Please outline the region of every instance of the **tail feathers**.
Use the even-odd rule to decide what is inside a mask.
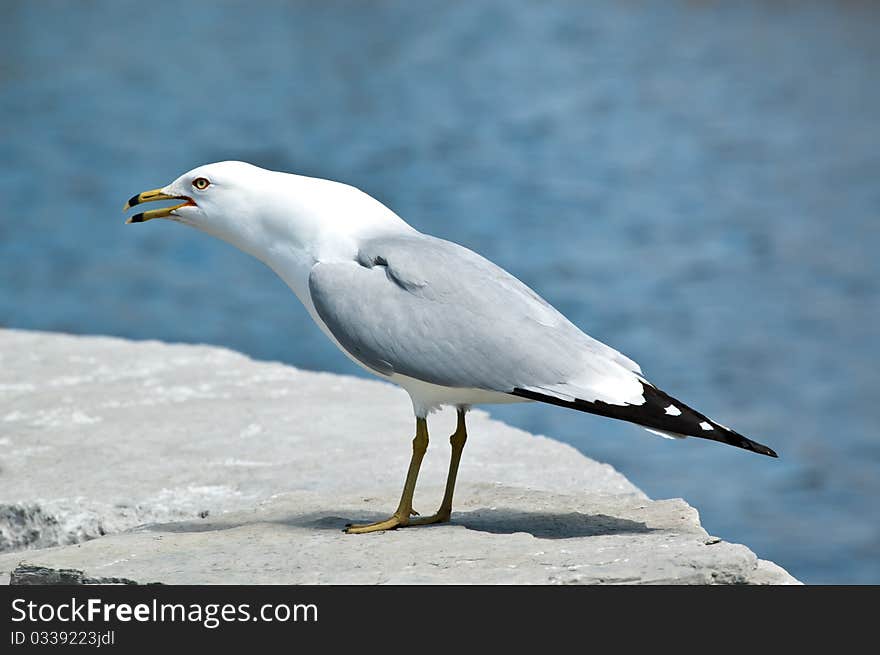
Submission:
[[[619,405],[598,401],[587,401],[576,398],[572,400],[563,399],[537,390],[514,388],[512,395],[635,423],[660,436],[679,438],[690,436],[713,440],[772,457],[777,457],[776,452],[764,445],[749,439],[729,428],[718,423],[666,394],[649,383],[642,381],[644,403],[639,405],[629,404]]]

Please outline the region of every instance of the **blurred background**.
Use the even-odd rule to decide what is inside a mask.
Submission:
[[[121,206],[132,193],[163,185],[197,164],[230,159],[352,183],[383,201],[419,229],[467,245],[515,273],[589,333],[632,356],[664,390],[781,452],[778,461],[697,439],[672,443],[625,424],[542,405],[486,408],[499,419],[571,443],[590,457],[613,464],[653,498],[683,497],[698,508],[709,532],[746,545],[810,583],[880,583],[880,400],[877,395],[880,285],[880,6],[870,2],[607,2],[68,2],[2,1],[0,18],[0,326],[216,344],[306,368],[365,376],[324,338],[286,287],[267,268],[221,242],[171,222],[125,227]]]

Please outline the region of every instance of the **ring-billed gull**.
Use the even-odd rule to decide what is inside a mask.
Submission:
[[[131,197],[125,208],[157,200],[183,200],[178,205],[135,214],[126,222],[137,223],[161,217],[185,224],[226,241],[266,263],[293,290],[319,328],[352,360],[375,375],[402,386],[410,395],[416,419],[413,452],[400,503],[391,518],[371,524],[348,526],[350,534],[449,521],[458,466],[467,437],[464,415],[473,404],[539,401],[631,422],[667,438],[703,437],[774,457],[777,453],[706,417],[647,382],[636,362],[584,333],[524,283],[491,262],[463,246],[418,232],[384,205],[354,187],[331,181],[266,170],[246,163],[229,161],[202,166],[186,173],[167,186]],[[444,404],[456,407],[458,418],[444,497],[436,515],[418,517],[411,506],[417,477],[428,444],[427,415]]]

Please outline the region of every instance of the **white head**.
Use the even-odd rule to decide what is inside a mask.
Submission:
[[[140,223],[156,218],[163,218],[186,224],[226,241],[272,266],[277,255],[289,256],[291,250],[316,261],[356,253],[359,240],[379,233],[409,231],[413,229],[381,203],[354,187],[331,181],[266,170],[244,162],[227,161],[200,166],[186,173],[164,187],[136,195],[127,202],[124,209],[150,201],[175,199],[185,201],[172,207],[143,212],[128,218],[127,223]]]

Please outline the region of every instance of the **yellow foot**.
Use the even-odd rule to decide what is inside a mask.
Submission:
[[[405,520],[397,513],[385,520],[368,524],[361,524],[357,525],[353,524],[346,526],[345,532],[348,534],[360,534],[395,529],[399,527],[427,525],[432,524],[446,522],[450,520],[451,512],[440,509],[435,515],[425,517],[419,516],[417,512],[411,510],[411,516],[408,516]]]
[[[414,526],[441,523],[450,521],[451,511],[441,509],[435,514],[431,516],[414,518],[409,520],[409,525]]]
[[[411,524],[411,521],[408,515],[404,517],[396,513],[385,520],[368,524],[355,525],[353,524],[346,527],[345,532],[348,534],[360,534],[393,529]]]

